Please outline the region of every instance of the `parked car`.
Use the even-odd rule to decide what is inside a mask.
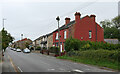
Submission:
[[[25,53],[30,53],[30,50],[27,48],[22,51]]]
[[[16,48],[12,49],[15,51],[16,51]]]
[[[15,48],[10,48],[12,50]]]
[[[16,49],[17,52],[21,52],[21,49]]]

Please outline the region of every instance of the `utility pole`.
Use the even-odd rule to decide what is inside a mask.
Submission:
[[[21,34],[21,41],[23,38],[23,34]]]
[[[3,30],[4,28],[4,21],[7,20],[3,18],[2,21],[3,19]],[[3,53],[4,49],[2,47],[2,56],[4,56],[4,51]]]
[[[3,29],[4,27],[4,21],[7,20],[3,18]]]
[[[23,35],[22,33],[21,36],[21,44],[23,48],[23,41],[22,43]]]
[[[59,27],[59,23],[60,19],[58,15],[56,19],[58,22],[58,37],[59,43],[58,44],[60,50],[60,35],[59,31],[60,31]],[[59,57],[61,55],[61,51],[59,51]]]

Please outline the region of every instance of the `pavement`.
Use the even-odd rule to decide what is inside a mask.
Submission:
[[[73,62],[59,59],[55,59],[57,58],[51,56],[45,55],[38,53],[28,53],[18,52],[8,49],[7,49],[5,53],[4,59],[3,66],[2,68],[3,72],[112,72],[114,71],[110,70],[101,69],[98,67],[84,64],[78,63]]]
[[[5,53],[3,58],[2,67],[2,72],[16,72],[14,68],[14,66],[12,61],[10,57],[8,57],[10,56]]]

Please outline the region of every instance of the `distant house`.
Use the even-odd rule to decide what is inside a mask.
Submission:
[[[34,47],[41,47],[41,49],[50,49],[48,48],[52,47],[53,43],[53,35],[54,34],[51,33],[41,36],[35,40],[34,41],[33,43]]]
[[[48,48],[52,47],[53,43],[53,37],[52,33],[48,33],[50,34],[43,35],[42,38],[41,44],[41,48],[50,49]]]
[[[41,48],[43,49],[47,49],[47,35],[43,35],[41,39]]]
[[[104,41],[104,34],[103,29],[100,25],[96,23],[95,18],[97,16],[93,15],[89,15],[91,16],[86,15],[85,17],[81,17],[81,14],[78,12],[76,12],[75,15],[75,20],[71,21],[70,22],[70,18],[66,17],[68,18],[65,18],[65,24],[60,27],[60,51],[63,52],[65,51],[65,40],[71,37],[77,39],[81,40],[81,41],[85,40],[85,41],[89,40],[90,41],[97,41],[99,42]],[[54,32],[53,30],[53,46],[58,46],[58,41],[59,43],[58,36],[58,30],[57,28]]]
[[[118,39],[104,39],[105,42],[113,44],[119,44],[120,43]]]
[[[30,45],[31,43],[32,45],[32,40],[25,38],[24,39],[16,41],[15,43],[15,47],[18,48],[19,47],[21,49],[25,49],[26,48],[26,44]]]
[[[47,49],[48,49],[53,46],[53,35],[54,34],[50,33],[48,34],[47,35]]]

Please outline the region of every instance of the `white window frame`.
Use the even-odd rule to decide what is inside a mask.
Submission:
[[[68,38],[67,37],[67,33],[68,32],[64,31],[64,39]]]
[[[89,38],[92,38],[92,31],[89,31]]]
[[[58,33],[56,33],[56,40],[58,40]]]

